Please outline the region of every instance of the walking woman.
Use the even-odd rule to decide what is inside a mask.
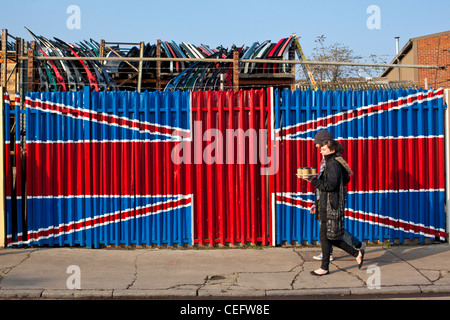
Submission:
[[[355,257],[359,269],[362,265],[364,256],[364,250],[358,250],[353,247],[342,240],[344,232],[344,215],[346,192],[345,186],[350,181],[349,168],[344,167],[340,162],[336,160],[337,155],[336,153],[339,148],[339,143],[334,140],[327,140],[322,143],[320,150],[325,159],[326,163],[324,171],[319,178],[306,179],[319,191],[316,198],[316,210],[318,210],[320,225],[320,229],[319,238],[321,243],[322,253],[322,261],[321,268],[311,272],[311,274],[318,276],[329,274],[330,251],[331,245],[338,247]]]

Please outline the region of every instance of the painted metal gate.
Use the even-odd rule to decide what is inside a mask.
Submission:
[[[192,105],[193,135],[194,139],[192,161],[193,165],[192,173],[195,219],[195,239],[200,244],[214,244],[259,243],[265,245],[269,243],[272,220],[269,215],[269,176],[265,170],[271,166],[271,155],[268,151],[271,140],[268,128],[271,120],[267,98],[264,90],[235,91],[198,91],[192,93]]]
[[[346,216],[347,229],[360,239],[374,241],[434,238],[445,240],[444,131],[442,91],[341,91],[311,92],[270,90],[186,92],[86,92],[28,93],[23,108],[17,99],[13,108],[5,97],[6,141],[6,174],[6,220],[8,245],[71,246],[194,244],[207,245],[249,243],[255,244],[310,243],[318,239],[318,224],[308,210],[314,199],[312,187],[295,177],[296,167],[320,165],[319,153],[313,144],[314,133],[323,128],[330,130],[346,149],[344,155],[354,172],[349,188]]]
[[[314,200],[314,191],[310,184],[295,177],[297,167],[320,167],[320,154],[313,141],[314,135],[321,129],[328,129],[345,148],[344,156],[354,173],[348,186],[349,193],[346,208],[346,229],[360,239],[389,241],[419,238],[423,243],[424,237],[445,240],[445,211],[443,90],[417,91],[341,91],[321,91],[292,91],[275,92],[275,133],[280,162],[280,169],[276,177],[276,209],[277,243],[308,242],[318,240],[319,224],[308,211]]]

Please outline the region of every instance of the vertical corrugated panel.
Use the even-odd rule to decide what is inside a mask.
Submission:
[[[275,97],[275,106],[277,142],[281,144],[281,169],[277,175],[277,243],[299,241],[311,242],[318,239],[318,223],[311,219],[309,208],[315,199],[311,185],[296,178],[295,173],[297,167],[313,166],[319,168],[320,155],[313,143],[313,137],[321,129],[328,129],[345,148],[344,157],[354,172],[350,183],[346,214],[348,230],[360,239],[398,241],[402,243],[407,238],[411,240],[418,238],[423,241],[425,237],[445,239],[444,181],[443,154],[444,132],[442,90],[419,91],[415,90],[383,91],[339,91],[297,92],[284,91]]]
[[[268,177],[263,174],[261,170],[265,165],[261,163],[262,153],[266,154],[268,146],[268,125],[266,121],[269,109],[264,91],[260,90],[245,91],[192,92],[192,113],[195,120],[193,138],[193,171],[194,169],[193,182],[195,214],[195,241],[201,245],[208,244],[212,246],[216,244],[256,243],[260,242],[266,244],[270,239],[268,219],[267,192],[266,185]]]

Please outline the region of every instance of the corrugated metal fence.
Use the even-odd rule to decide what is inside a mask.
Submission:
[[[19,100],[11,107],[6,96],[6,155],[14,154],[5,161],[7,185],[6,217],[8,245],[71,246],[194,244],[206,245],[248,243],[274,244],[318,241],[318,224],[307,211],[313,200],[312,188],[295,177],[296,168],[302,166],[318,166],[320,159],[312,139],[317,130],[327,127],[346,148],[344,155],[355,173],[349,186],[349,199],[347,205],[347,229],[359,238],[372,241],[430,237],[445,238],[443,105],[442,90],[436,91],[315,92],[252,90],[248,91],[168,92],[93,92],[29,93],[22,110]]]
[[[97,247],[101,245],[182,244],[192,242],[191,196],[184,182],[185,175],[180,172],[182,168],[171,162],[171,151],[175,143],[189,138],[189,93],[147,93],[139,94],[135,92],[73,92],[67,93],[32,93],[26,97],[26,217],[17,212],[17,222],[24,216],[27,233],[8,231],[7,243],[38,245],[76,245]],[[16,104],[15,118],[18,125],[18,113]]]

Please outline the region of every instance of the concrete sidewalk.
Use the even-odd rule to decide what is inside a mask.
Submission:
[[[320,268],[320,262],[313,260],[313,256],[320,253],[320,247],[306,247],[247,249],[234,248],[142,249],[35,248],[15,249],[0,249],[0,299],[171,299],[176,298],[195,299],[218,298],[270,299],[299,298],[310,296],[344,296],[414,294],[438,293],[450,297],[450,246],[446,244],[419,246],[395,246],[391,247],[367,246],[363,269],[358,269],[354,259],[338,248],[334,249],[334,259],[330,266],[330,274],[322,277],[311,276],[310,271]]]

